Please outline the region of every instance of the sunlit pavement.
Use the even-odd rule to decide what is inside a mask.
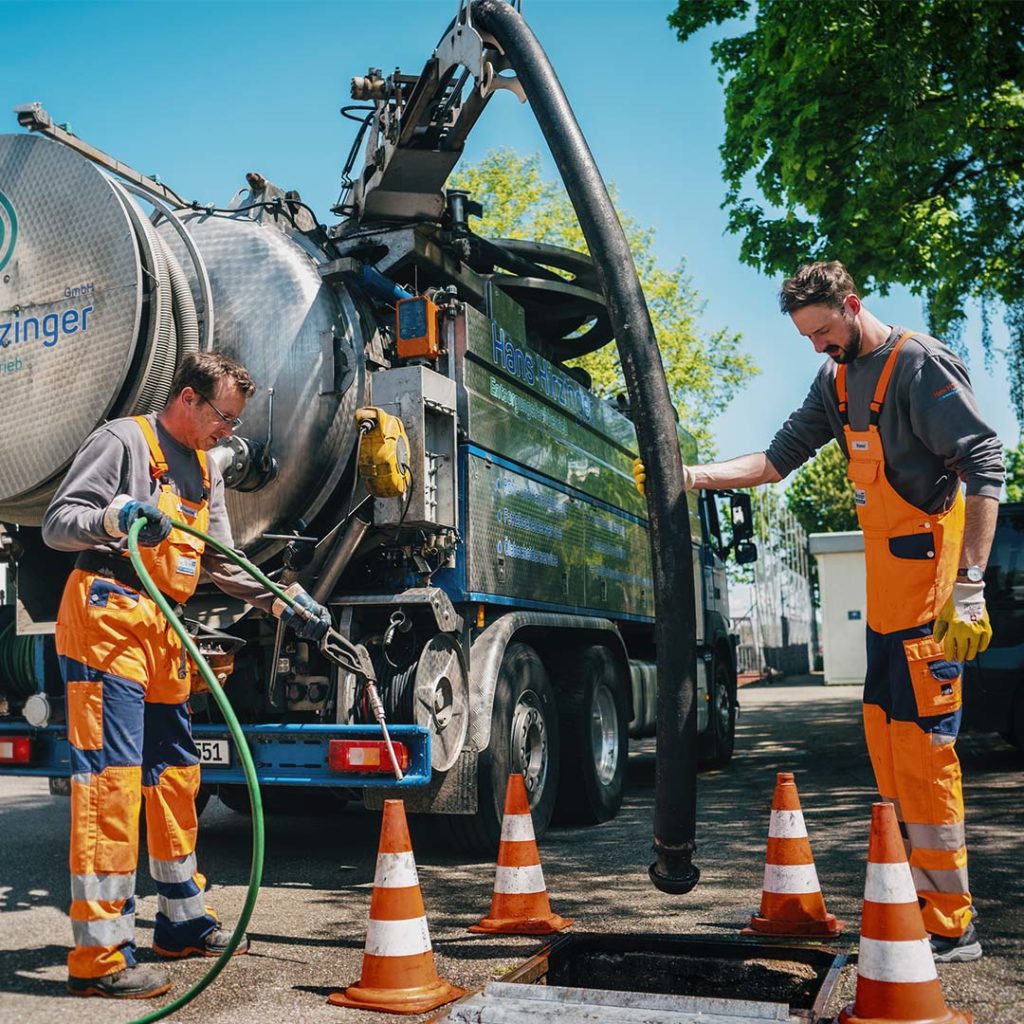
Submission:
[[[758,905],[771,795],[777,770],[795,771],[827,908],[848,923],[853,944],[859,920],[873,786],[860,726],[859,687],[824,687],[817,676],[794,685],[757,683],[742,688],[736,755],[729,768],[700,775],[697,861],[702,879],[694,892],[678,898],[661,894],[648,883],[654,787],[653,740],[638,745],[631,756],[628,795],[618,819],[594,829],[553,829],[540,845],[554,912],[574,919],[577,931],[643,931],[733,936]],[[376,852],[379,816],[327,803],[320,816],[269,817],[264,884],[250,928],[254,951],[233,961],[213,985],[171,1020],[207,1024],[285,1020],[342,1024],[399,1019],[326,1005],[326,995],[358,979]],[[0,780],[0,1021],[22,1024],[125,1023],[149,1013],[158,1003],[71,999],[63,994],[68,940],[67,799],[49,796],[45,780]],[[965,770],[971,879],[986,956],[975,964],[943,965],[939,970],[948,1004],[974,1013],[977,1024],[1019,1024],[1024,1019],[1022,790],[1024,759],[996,736],[963,736],[959,747]],[[439,973],[456,984],[473,987],[520,964],[540,945],[535,938],[470,936],[464,929],[489,909],[494,862],[468,862],[446,850],[425,820],[413,819],[414,845]],[[244,903],[250,845],[249,820],[213,800],[201,820],[199,862],[212,881],[210,901],[227,921]],[[146,956],[155,912],[155,889],[141,867],[137,923],[141,956]],[[170,965],[178,995],[211,964],[192,961]]]

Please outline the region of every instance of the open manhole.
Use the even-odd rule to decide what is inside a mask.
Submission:
[[[839,981],[847,955],[832,948],[756,944],[697,936],[599,935],[578,934],[559,937],[502,980],[470,996],[434,1020],[453,1022],[490,1020],[498,1006],[500,1019],[569,1020],[605,1021],[686,1022],[817,1022],[824,1019],[826,1008]]]

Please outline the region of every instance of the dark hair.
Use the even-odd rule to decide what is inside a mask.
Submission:
[[[808,305],[823,304],[838,309],[842,308],[845,298],[856,293],[856,286],[852,277],[840,261],[828,261],[801,265],[793,275],[785,280],[779,292],[780,309],[785,315]]]
[[[171,400],[179,396],[185,387],[190,387],[202,396],[208,398],[215,395],[219,381],[227,377],[232,378],[237,389],[248,398],[252,396],[256,389],[256,385],[246,368],[236,361],[218,352],[199,352],[190,354],[183,359],[176,371],[172,385]]]

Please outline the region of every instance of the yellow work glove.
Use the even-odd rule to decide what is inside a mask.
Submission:
[[[639,457],[633,460],[632,471],[636,488],[641,495],[645,495],[645,488],[646,472],[645,465]],[[683,490],[687,492],[693,488],[695,481],[695,476],[692,468],[684,464],[682,468],[684,481]]]
[[[992,636],[992,630],[987,613],[984,597],[984,583],[963,583],[957,582],[937,618],[933,630],[934,640],[943,643],[946,659],[953,661],[972,661],[977,654],[987,649]]]

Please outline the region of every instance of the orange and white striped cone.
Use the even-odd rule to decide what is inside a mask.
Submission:
[[[552,913],[544,881],[523,775],[514,772],[508,780],[492,901],[489,915],[467,929],[472,933],[541,935],[554,933],[568,928],[572,922]]]
[[[819,884],[793,773],[779,772],[777,777],[772,804],[760,913],[751,917],[750,925],[741,930],[741,934],[783,937],[831,937],[841,934],[843,923],[827,912]]]
[[[858,961],[858,973],[854,1002],[840,1013],[840,1024],[971,1024],[973,1015],[952,1009],[945,1003],[893,804],[879,801],[873,805]]]
[[[361,976],[358,983],[329,996],[327,1001],[334,1005],[400,1014],[417,1014],[431,1010],[461,997],[466,991],[439,978],[436,971],[427,922],[408,830],[403,801],[391,799],[385,801]]]

